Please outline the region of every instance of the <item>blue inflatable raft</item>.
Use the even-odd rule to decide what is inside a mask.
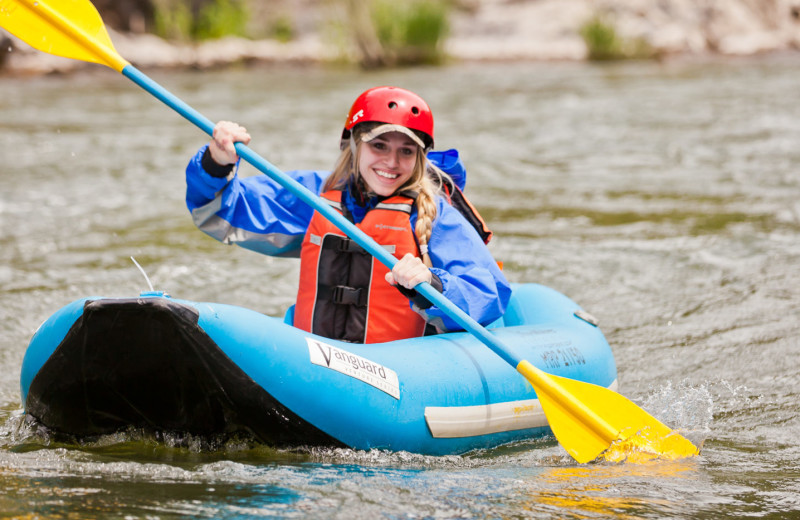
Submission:
[[[237,306],[176,300],[160,293],[144,293],[137,298],[88,298],[75,301],[55,313],[37,330],[27,350],[22,367],[21,390],[26,413],[52,431],[77,438],[87,438],[133,427],[213,436],[244,433],[276,447],[335,446],[367,450],[375,448],[436,455],[454,454],[547,435],[550,431],[532,386],[519,373],[469,333],[452,333],[371,345],[346,343],[313,335],[290,326],[291,312],[283,320]],[[564,295],[538,284],[516,285],[505,317],[491,326],[492,332],[524,358],[546,372],[616,389],[616,369],[611,349],[592,318]]]

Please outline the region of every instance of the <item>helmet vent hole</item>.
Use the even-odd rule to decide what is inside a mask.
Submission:
[[[420,111],[418,108],[418,107],[415,106],[411,108],[411,112],[415,115],[419,115]]]
[[[395,109],[397,107],[397,103],[393,101],[392,101],[388,103],[388,108],[393,109]]]

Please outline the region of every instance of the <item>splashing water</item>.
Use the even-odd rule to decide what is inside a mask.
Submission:
[[[713,419],[713,400],[709,383],[696,386],[685,380],[675,385],[670,381],[649,395],[643,402],[643,407],[653,415],[672,428],[693,439],[696,445],[701,445],[710,432]]]

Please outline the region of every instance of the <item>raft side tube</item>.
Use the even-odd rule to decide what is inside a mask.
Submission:
[[[152,428],[211,433],[245,430],[267,443],[288,446],[315,444],[348,446],[359,449],[380,448],[438,455],[458,453],[546,435],[550,429],[536,417],[536,395],[528,381],[471,334],[459,332],[371,345],[345,343],[316,336],[287,325],[284,321],[236,306],[155,298],[80,300],[57,312],[35,336],[25,360],[22,382],[26,410],[48,426],[90,434],[134,424]],[[515,286],[505,325],[492,330],[503,342],[544,371],[608,387],[616,383],[616,369],[610,348],[598,328],[575,316],[576,303],[552,289],[532,284]],[[71,374],[72,383],[55,382]],[[64,342],[69,337],[84,338],[77,342]]]

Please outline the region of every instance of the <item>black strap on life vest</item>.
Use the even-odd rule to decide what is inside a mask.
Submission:
[[[329,240],[323,245],[323,247],[332,249],[342,253],[349,253],[370,254],[356,242],[350,238],[345,236],[331,236]]]
[[[312,331],[326,337],[337,338],[350,342],[363,343],[365,336],[372,258],[366,251],[349,238],[337,235],[329,234],[321,239],[316,302],[313,316]]]
[[[355,288],[343,285],[337,285],[335,286],[324,286],[319,288],[317,295],[318,299],[323,299],[339,305],[350,305],[358,307],[366,307],[368,300],[368,292],[363,288]]]

